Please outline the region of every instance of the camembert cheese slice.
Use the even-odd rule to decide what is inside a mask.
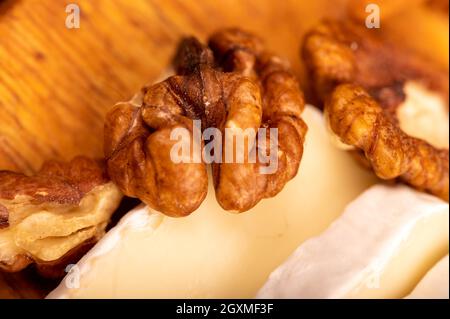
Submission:
[[[298,247],[288,260],[275,270],[256,296],[260,298],[400,298],[408,294],[427,271],[441,258],[448,253],[449,233],[449,204],[433,196],[418,192],[406,186],[400,185],[395,186],[375,185],[347,206],[343,214],[320,236],[310,239]]]
[[[305,240],[322,232],[342,211],[345,205],[376,181],[372,173],[358,167],[346,152],[339,150],[330,143],[321,113],[309,105],[302,115],[309,127],[304,154],[298,175],[275,197],[261,201],[254,209],[241,214],[232,214],[219,208],[212,188],[200,208],[189,216],[177,219],[168,217],[143,206],[128,213],[78,264],[73,267],[57,289],[47,297],[54,298],[227,298],[254,297],[270,273],[274,269],[293,252],[295,248]]]

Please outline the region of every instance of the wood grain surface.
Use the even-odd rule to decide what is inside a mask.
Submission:
[[[77,1],[51,0],[0,0],[0,168],[30,173],[37,170],[46,159],[69,159],[78,154],[101,157],[103,140],[103,119],[106,111],[117,101],[128,99],[145,83],[153,80],[167,67],[177,43],[182,36],[192,34],[204,39],[214,30],[227,26],[238,26],[258,33],[272,50],[290,60],[303,85],[305,85],[305,75],[299,56],[299,48],[302,35],[322,18],[349,18],[347,0],[209,0],[205,1],[183,0],[146,1],[142,0],[81,0]],[[395,19],[382,20],[382,32],[386,32],[391,39],[417,51],[448,69],[448,14],[417,4],[424,1],[416,1],[407,9],[399,10]],[[0,274],[0,298],[42,298],[54,284],[37,278],[31,270],[18,274]],[[69,29],[65,27],[66,14],[65,10],[67,3],[77,3],[81,11],[80,29]]]

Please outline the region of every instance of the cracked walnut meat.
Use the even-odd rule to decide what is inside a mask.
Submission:
[[[398,179],[420,190],[431,193],[448,201],[449,176],[448,130],[448,74],[410,52],[405,52],[382,40],[376,32],[351,23],[341,23],[328,21],[321,24],[306,35],[303,45],[303,56],[310,73],[312,85],[317,98],[324,103],[324,112],[333,133],[382,179]]]
[[[0,171],[0,269],[13,272],[21,270],[32,263],[36,263],[38,270],[45,274],[53,275],[56,268],[62,263],[67,263],[78,256],[103,235],[110,217],[117,207],[122,197],[120,190],[107,178],[103,163],[83,157],[76,157],[72,161],[65,163],[53,161],[45,163],[39,172],[32,176],[6,171]]]
[[[216,33],[210,38],[209,47],[202,44],[195,38],[187,38],[181,41],[173,63],[176,74],[159,83],[144,87],[132,101],[118,104],[108,113],[105,126],[105,153],[109,176],[127,196],[137,197],[153,208],[167,215],[176,217],[188,215],[196,209],[205,198],[208,181],[206,163],[193,161],[194,157],[202,158],[201,154],[191,152],[189,160],[175,164],[170,157],[170,150],[178,142],[170,139],[171,132],[176,128],[188,129],[193,144],[194,130],[192,120],[200,120],[203,131],[208,128],[217,128],[222,132],[227,128],[235,128],[256,130],[261,127],[278,129],[277,170],[272,174],[261,174],[260,167],[267,165],[258,158],[253,162],[248,160],[248,150],[265,144],[267,148],[259,149],[257,154],[268,154],[271,143],[269,133],[264,138],[267,143],[256,143],[259,136],[244,135],[244,163],[212,162],[213,181],[218,202],[226,210],[242,212],[251,208],[264,198],[276,195],[290,179],[296,175],[303,152],[303,144],[307,128],[301,117],[304,106],[304,100],[297,81],[283,60],[265,50],[261,40],[255,36],[237,29],[226,29]],[[223,134],[222,146],[231,141],[235,150],[238,146]]]

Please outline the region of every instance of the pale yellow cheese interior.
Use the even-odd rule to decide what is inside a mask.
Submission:
[[[371,284],[370,280],[366,281],[359,287],[350,293],[347,297],[352,298],[402,298],[412,291],[414,287],[434,264],[444,255],[448,253],[449,245],[449,216],[447,211],[425,219],[417,223],[410,233],[405,239],[404,243],[398,248],[397,252],[382,271],[379,274],[379,278],[371,278],[376,286]]]
[[[413,299],[449,299],[449,255],[447,255],[432,267],[414,289],[406,298]]]
[[[343,214],[332,223],[329,228],[318,236],[308,240],[297,248],[293,254],[271,274],[268,280],[257,294],[258,298],[400,298],[406,296],[433,265],[448,252],[449,238],[449,207],[447,203],[436,197],[416,191],[407,186],[399,185],[393,186],[378,184],[366,191],[347,206]]]
[[[419,84],[414,82],[407,82],[404,89],[406,96],[405,102],[400,105],[397,110],[397,115],[401,129],[409,135],[425,140],[436,147],[449,149],[449,116],[448,107],[442,97],[437,93],[431,91]]]
[[[67,277],[49,297],[100,298],[152,298],[227,298],[254,297],[272,270],[285,260],[294,249],[306,239],[323,231],[343,210],[346,204],[376,181],[372,173],[359,167],[349,155],[333,146],[329,140],[321,113],[308,105],[303,116],[309,128],[303,157],[298,175],[274,198],[262,200],[254,209],[241,214],[232,214],[220,208],[211,188],[202,206],[190,216],[176,219],[164,216],[154,211],[145,211],[144,216],[148,216],[148,221],[142,220],[142,210],[124,217],[121,223],[109,232],[78,264],[79,288],[68,288]]]

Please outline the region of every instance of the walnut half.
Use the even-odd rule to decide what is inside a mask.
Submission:
[[[56,267],[62,262],[67,261],[79,251],[100,238],[103,234],[110,217],[117,207],[122,197],[120,190],[106,177],[104,166],[101,162],[82,157],[77,157],[68,163],[54,162],[47,162],[36,175],[31,176],[5,171],[0,172],[0,269],[8,271],[18,271],[33,263],[44,269],[46,273],[51,273],[51,268]]]
[[[353,83],[362,87],[387,111],[394,115],[397,107],[405,100],[406,96],[404,89],[406,83],[412,81],[419,83],[426,88],[437,93],[448,103],[449,87],[448,72],[443,70],[410,51],[403,50],[382,38],[381,34],[377,33],[376,29],[366,29],[363,24],[351,22],[324,21],[311,30],[304,38],[302,48],[302,55],[309,73],[314,92],[320,102],[324,102],[329,95],[337,85],[345,83]]]
[[[224,153],[212,155],[223,160],[212,162],[213,178],[217,200],[225,210],[243,212],[257,204],[262,198],[275,196],[297,172],[302,155],[304,138],[307,128],[301,117],[304,105],[303,95],[295,78],[284,61],[264,50],[262,42],[255,36],[237,29],[227,29],[214,34],[210,40],[210,49],[194,38],[186,38],[181,42],[174,60],[176,74],[159,83],[145,87],[131,102],[117,104],[107,115],[105,126],[105,153],[109,175],[126,195],[139,198],[154,209],[171,216],[186,216],[195,210],[205,198],[208,182],[206,164],[200,151],[206,142],[202,138],[199,147],[193,147],[187,162],[176,163],[171,160],[170,153],[177,141],[171,140],[170,135],[175,128],[185,128],[189,133],[192,145],[196,144],[193,120],[201,120],[201,133],[210,128],[217,128],[222,132],[226,129],[256,130],[261,127],[278,129],[278,151],[276,155],[278,167],[272,174],[262,174],[260,168],[268,165],[261,158],[260,154],[267,154],[272,141],[268,130],[264,137],[243,133],[244,145],[239,145],[222,133],[222,146],[231,143],[235,153],[243,150],[244,162],[226,162]],[[256,161],[249,161],[248,150],[256,150]],[[256,143],[263,138],[266,143]],[[195,162],[194,158],[203,160]]]
[[[303,47],[303,57],[310,73],[312,83],[316,96],[325,106],[324,112],[333,132],[366,166],[371,167],[377,176],[383,179],[399,179],[417,189],[431,193],[448,201],[449,175],[449,155],[448,144],[441,142],[448,139],[448,95],[449,91],[448,72],[443,71],[413,53],[404,51],[382,39],[378,33],[355,23],[326,21],[320,24],[305,36]]]
[[[326,114],[332,129],[346,144],[354,146],[363,152],[377,176],[384,179],[391,179],[398,178],[419,190],[431,193],[447,201],[449,200],[449,149],[437,149],[425,141],[408,135],[401,130],[397,123],[390,118],[379,104],[361,87],[350,84],[342,84],[335,89],[325,106]]]

